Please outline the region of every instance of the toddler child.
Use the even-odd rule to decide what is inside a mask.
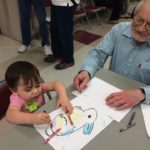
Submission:
[[[50,91],[54,91],[58,94],[58,98],[57,107],[58,107],[62,106],[63,110],[68,113],[72,113],[73,108],[67,96],[67,94],[64,85],[59,81],[54,81],[46,83],[41,83],[41,79],[40,74],[38,70],[34,65],[29,62],[25,61],[17,61],[10,65],[7,69],[5,74],[5,78],[7,82],[10,87],[11,92],[12,90],[12,94],[10,97],[10,103],[8,109],[6,113],[6,118],[8,122],[16,124],[44,124],[52,122],[48,114],[43,112],[33,112],[36,110],[42,105],[45,103],[44,97],[43,96],[44,92]]]

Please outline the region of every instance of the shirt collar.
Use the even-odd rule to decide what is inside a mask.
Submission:
[[[123,35],[129,38],[132,38],[131,27],[131,22],[127,28],[125,28],[125,29],[122,33]]]

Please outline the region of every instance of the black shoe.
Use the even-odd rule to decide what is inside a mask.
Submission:
[[[47,56],[44,58],[45,63],[46,62],[51,63],[56,62],[60,62],[62,60],[59,58],[57,58],[52,55],[54,54],[51,54]]]
[[[70,67],[74,66],[74,62],[69,63],[61,62],[55,66],[56,71],[57,70],[61,70],[66,69]]]

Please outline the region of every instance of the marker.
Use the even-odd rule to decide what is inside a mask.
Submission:
[[[136,112],[133,112],[130,119],[129,120],[128,125],[126,126],[130,126],[132,123],[135,116]]]
[[[127,125],[127,127],[123,128],[120,129],[120,133],[121,132],[125,131],[132,127],[136,125],[136,123],[132,123],[131,125]]]
[[[54,133],[47,138],[44,142],[44,144],[47,144],[49,141],[50,140],[56,135],[60,132],[61,128],[58,128]]]
[[[73,126],[73,122],[70,116],[71,115],[67,113],[68,118],[71,125]]]

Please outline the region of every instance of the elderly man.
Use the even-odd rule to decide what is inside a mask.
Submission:
[[[110,70],[133,79],[144,83],[148,85],[150,84],[150,14],[150,0],[142,0],[136,8],[133,20],[132,22],[125,22],[114,26],[111,31],[107,33],[99,44],[94,49],[90,51],[81,68],[78,74],[74,78],[74,86],[78,91],[82,91],[87,85],[89,81],[95,74],[98,69],[102,68],[108,56],[112,56],[110,66]],[[106,99],[106,104],[110,106],[110,107],[114,107],[118,110],[120,110],[135,106],[136,105],[141,102],[148,104],[150,104],[150,86],[145,86],[138,89],[128,91],[124,91],[110,94]]]

